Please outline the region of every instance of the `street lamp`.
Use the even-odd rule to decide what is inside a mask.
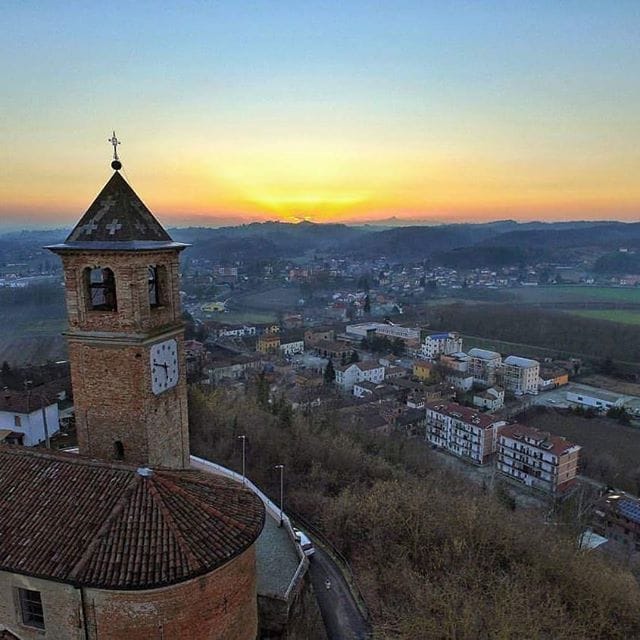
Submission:
[[[283,523],[283,507],[284,485],[284,464],[275,465],[275,469],[280,469],[280,519],[279,526],[282,527]]]
[[[246,439],[246,435],[241,435],[237,437],[239,438],[238,439],[242,440],[242,481],[244,487],[246,483],[245,480],[245,453]]]

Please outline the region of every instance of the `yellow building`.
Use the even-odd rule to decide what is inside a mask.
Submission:
[[[433,375],[435,370],[433,363],[422,360],[416,360],[413,365],[413,376],[418,379],[422,381],[426,381],[430,379]]]
[[[257,343],[256,350],[261,353],[267,354],[272,353],[278,353],[280,346],[280,338],[278,335],[268,334],[264,334],[258,338]]]

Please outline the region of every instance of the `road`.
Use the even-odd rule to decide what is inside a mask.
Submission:
[[[309,571],[313,586],[329,640],[363,640],[370,637],[369,626],[360,611],[345,579],[341,571],[334,561],[323,549],[316,546],[316,551],[311,559]],[[328,576],[332,586],[327,590],[325,582]]]

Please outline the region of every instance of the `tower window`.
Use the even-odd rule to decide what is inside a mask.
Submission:
[[[44,614],[40,592],[33,590],[23,589],[18,589],[21,615],[23,624],[40,629],[45,629]]]
[[[161,265],[150,265],[148,268],[148,284],[149,304],[152,309],[163,305],[163,294],[165,287],[166,277],[166,268]]]
[[[115,441],[114,444],[114,458],[117,460],[124,460],[124,446],[122,442],[120,441]]]
[[[89,307],[91,310],[112,311],[117,311],[117,305],[115,277],[113,271],[108,268],[96,267],[87,269],[87,279],[89,299]]]
[[[158,276],[158,266],[148,266],[148,281],[149,303],[152,308],[156,307],[160,305],[160,290]]]

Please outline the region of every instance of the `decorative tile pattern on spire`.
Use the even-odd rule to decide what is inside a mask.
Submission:
[[[171,238],[119,172],[116,171],[107,183],[68,237],[66,243],[84,242],[171,242]]]

